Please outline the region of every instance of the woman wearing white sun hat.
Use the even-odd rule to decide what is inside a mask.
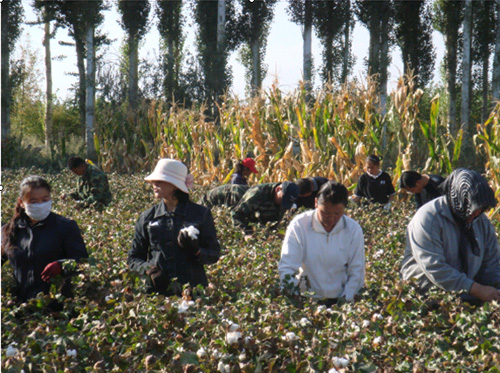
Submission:
[[[210,210],[189,200],[189,189],[193,183],[193,176],[189,174],[186,166],[180,161],[165,158],[159,160],[152,174],[144,179],[152,184],[155,197],[160,199],[159,203],[141,214],[135,226],[135,234],[127,262],[130,269],[146,275],[148,280],[148,291],[160,293],[166,295],[181,295],[182,285],[189,284],[194,287],[200,284],[204,286],[208,284],[207,277],[203,265],[217,262],[220,256],[220,248],[212,216]]]

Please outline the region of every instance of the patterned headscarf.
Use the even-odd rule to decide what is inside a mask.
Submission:
[[[455,219],[465,237],[471,245],[473,254],[479,256],[479,251],[471,223],[467,225],[467,219],[477,210],[485,211],[496,206],[496,202],[493,190],[489,185],[486,179],[477,172],[462,168],[460,168],[453,171],[443,183],[440,187],[444,189],[448,204]]]

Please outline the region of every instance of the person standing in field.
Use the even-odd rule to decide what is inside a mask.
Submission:
[[[365,261],[364,238],[362,229],[358,223],[344,214],[348,199],[348,193],[345,186],[335,181],[328,181],[321,188],[316,199],[315,210],[307,211],[296,216],[288,226],[283,244],[278,268],[281,286],[285,292],[298,293],[313,292],[313,297],[320,300],[325,304],[329,306],[336,303],[338,299],[353,301],[355,296],[364,284],[365,268]]]
[[[354,194],[350,199],[356,203],[359,203],[363,197],[366,199],[368,203],[378,203],[384,205],[384,209],[389,209],[395,194],[394,186],[390,177],[386,172],[380,169],[380,157],[374,155],[370,155],[366,158],[365,165],[366,172],[361,175],[355,189]]]
[[[413,194],[414,194],[417,210],[426,203],[442,195],[444,193],[438,188],[445,179],[441,175],[421,174],[415,171],[405,171],[401,174],[400,181],[400,187]]]
[[[220,247],[217,237],[213,219],[210,209],[192,202],[189,198],[189,190],[193,183],[193,177],[182,162],[171,159],[160,159],[153,172],[144,180],[152,184],[154,196],[159,199],[159,203],[141,214],[135,226],[135,233],[127,261],[129,268],[134,271],[146,276],[148,292],[157,292],[164,295],[181,295],[183,285],[189,284],[192,288],[198,285],[207,286],[208,282],[204,265],[216,263],[220,256]]]
[[[317,177],[311,177],[303,178],[299,179],[296,183],[298,185],[300,194],[296,201],[297,208],[304,207],[308,209],[312,209],[315,208],[315,201],[321,186],[325,184],[329,179],[322,177]]]
[[[34,297],[41,292],[48,295],[52,281],[57,275],[62,275],[63,281],[61,292],[65,297],[71,297],[72,293],[70,277],[75,271],[78,260],[89,257],[80,231],[76,222],[52,212],[51,186],[40,176],[28,176],[20,184],[20,194],[15,207],[14,215],[10,221],[2,227],[1,243],[2,265],[8,260],[14,269],[15,286],[14,293],[18,301],[24,302]]]
[[[474,303],[481,301],[500,301],[500,248],[494,227],[484,212],[496,206],[494,193],[485,178],[477,172],[461,168],[453,171],[443,184],[444,195],[427,203],[418,210],[408,225],[406,247],[401,272],[404,280],[414,279],[420,292],[425,293],[432,287],[436,286],[446,291],[459,293],[464,300]]]
[[[256,223],[266,224],[268,222],[279,222],[283,218],[285,211],[290,210],[294,205],[295,201],[299,195],[299,188],[295,183],[286,181],[282,183],[268,183],[262,184],[249,188],[242,197],[239,203],[233,209],[231,213],[233,224],[237,227],[241,228],[244,232],[246,241],[253,235],[253,228],[249,224]]]
[[[246,185],[244,186],[248,186],[247,179],[252,173],[257,174],[258,172],[255,166],[255,161],[251,158],[247,158],[238,162],[236,168],[235,173],[233,173],[231,180],[231,184]]]
[[[107,177],[105,173],[94,165],[88,163],[79,157],[71,157],[68,161],[68,167],[74,174],[79,176],[76,192],[61,196],[63,200],[69,197],[76,201],[76,208],[81,209],[91,207],[101,210],[110,203],[112,199],[112,195],[110,191]]]

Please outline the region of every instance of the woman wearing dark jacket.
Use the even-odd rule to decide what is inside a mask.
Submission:
[[[20,196],[17,202],[13,219],[2,228],[2,241],[1,245],[2,257],[2,264],[8,260],[14,269],[14,275],[16,282],[15,294],[19,301],[25,301],[36,296],[40,292],[49,293],[51,279],[61,273],[65,280],[61,291],[64,296],[71,296],[71,284],[68,278],[75,266],[75,262],[82,258],[87,258],[88,254],[77,223],[60,215],[51,212],[52,203],[50,186],[43,178],[36,176],[28,176],[22,182],[20,188]]]
[[[189,284],[193,287],[199,285],[206,286],[208,282],[203,264],[211,264],[217,262],[220,256],[220,249],[212,216],[210,210],[189,200],[189,188],[193,182],[192,175],[188,174],[187,168],[182,162],[171,159],[161,159],[152,174],[144,179],[152,184],[155,197],[160,199],[159,203],[141,214],[135,226],[135,235],[132,243],[132,247],[128,254],[128,264],[129,268],[141,274],[145,274],[148,279],[148,291],[160,293],[166,295],[181,295],[182,285]]]

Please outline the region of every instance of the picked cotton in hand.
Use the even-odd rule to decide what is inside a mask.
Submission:
[[[197,239],[198,238],[199,230],[195,227],[191,225],[192,226],[187,227],[182,229],[181,232],[187,232],[188,236],[193,239]]]

